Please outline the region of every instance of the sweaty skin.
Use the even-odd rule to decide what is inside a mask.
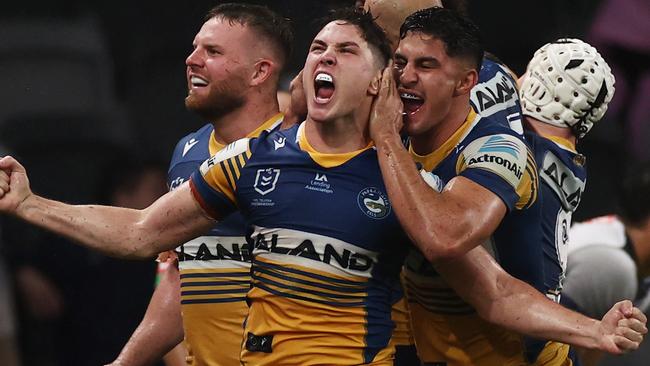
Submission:
[[[399,42],[399,30],[401,25],[407,16],[419,10],[436,6],[441,8],[443,3],[439,0],[366,0],[363,6],[365,10],[371,12],[374,17],[376,22],[385,32],[391,43],[393,51]]]

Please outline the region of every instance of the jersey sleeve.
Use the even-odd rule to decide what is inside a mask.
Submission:
[[[250,139],[244,138],[228,145],[204,162],[197,171],[193,173],[190,179],[190,185],[193,196],[208,215],[216,219],[219,219],[237,210],[236,194],[237,184],[243,168],[252,154],[250,148]]]
[[[478,138],[465,147],[459,156],[456,167],[457,174],[473,181],[499,196],[506,205],[509,211],[516,209],[525,209],[534,203],[537,197],[538,181],[536,165],[533,155],[524,142],[518,137],[507,134],[494,134]]]

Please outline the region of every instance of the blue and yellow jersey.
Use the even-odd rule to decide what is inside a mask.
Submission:
[[[562,282],[565,276],[568,251],[568,231],[571,225],[572,213],[577,209],[585,187],[586,180],[585,157],[577,153],[573,142],[555,137],[543,137],[531,131],[526,131],[525,136],[535,154],[540,180],[540,198],[534,208],[506,218],[495,234],[496,241],[505,241],[512,237],[526,239],[531,243],[536,241],[541,243],[535,246],[529,244],[523,246],[513,242],[512,246],[498,252],[497,257],[503,268],[514,276],[527,282],[554,301],[559,302],[562,288]],[[524,338],[528,361],[534,361],[548,343],[530,338]],[[529,228],[536,225],[539,230],[534,235]]]
[[[248,296],[250,307],[246,322],[241,361],[246,365],[392,365],[393,349],[390,340],[394,326],[391,316],[391,306],[401,294],[399,274],[408,242],[390,205],[379,167],[376,152],[372,146],[346,154],[323,154],[314,150],[304,136],[304,123],[286,130],[263,134],[259,139],[244,139],[230,145],[204,163],[190,181],[194,196],[207,213],[218,218],[239,208],[251,226],[252,262],[252,286]]]
[[[471,306],[463,301],[442,279],[419,251],[414,250],[409,254],[404,272],[407,296],[410,306],[414,336],[420,358],[426,363],[445,362],[449,365],[511,365],[527,364],[525,357],[525,345],[522,337],[481,320]],[[425,172],[431,172],[445,183],[457,176],[462,176],[489,190],[500,198],[508,209],[508,217],[534,208],[538,197],[538,179],[536,165],[533,154],[524,141],[523,136],[512,130],[508,124],[478,115],[471,109],[466,120],[452,136],[437,150],[426,156],[420,156],[411,151],[413,158],[421,165]],[[485,246],[499,261],[501,252],[507,252],[517,245],[521,251],[527,251],[526,246],[539,246],[539,241],[529,242],[512,235],[501,240],[496,234]]]
[[[479,83],[471,89],[470,102],[474,110],[483,117],[489,118],[498,123],[503,123],[508,125],[514,131],[520,135],[524,134],[522,123],[522,113],[516,81],[513,77],[510,70],[503,65],[488,57],[484,57],[479,75]]]
[[[570,141],[553,136],[546,137],[527,131],[526,136],[535,153],[540,177],[541,209],[544,256],[545,260],[543,284],[543,289],[550,298],[558,303],[561,294],[562,284],[565,275],[568,252],[568,231],[572,223],[572,215],[579,205],[586,183],[586,158],[575,150],[575,145]]]
[[[233,212],[208,232],[178,247],[178,254],[181,283],[181,302],[186,345],[189,353],[188,363],[192,365],[231,366],[240,365],[239,358],[243,333],[243,323],[248,311],[246,296],[250,286],[250,251],[245,238],[246,224],[242,215],[238,212]],[[190,175],[206,160],[224,147],[216,139],[212,124],[208,124],[197,131],[186,136],[178,142],[173,154],[168,172],[168,186],[173,190],[189,179]],[[266,121],[248,136],[253,137],[258,136],[262,131],[273,128],[282,122],[282,115],[279,114]]]

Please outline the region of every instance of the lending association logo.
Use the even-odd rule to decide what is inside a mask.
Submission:
[[[375,219],[383,219],[390,213],[391,207],[387,196],[379,190],[373,187],[368,187],[359,192],[357,199],[359,207],[368,217]]]
[[[268,169],[258,169],[255,180],[254,187],[255,191],[256,191],[262,195],[265,195],[271,192],[276,188],[276,184],[278,180],[280,173],[280,169],[266,168]]]

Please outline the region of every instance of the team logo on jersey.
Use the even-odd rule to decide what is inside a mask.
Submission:
[[[357,199],[359,207],[368,217],[375,219],[383,219],[390,213],[391,207],[387,196],[379,190],[373,187],[368,187],[359,192]]]
[[[256,191],[262,195],[265,195],[271,192],[276,188],[276,184],[278,180],[280,173],[280,169],[266,168],[268,169],[258,169],[255,180],[254,187],[255,191]]]
[[[273,140],[274,144],[274,150],[277,150],[284,147],[286,142],[286,138],[285,137],[281,137],[277,140]]]
[[[182,156],[184,157],[189,151],[193,147],[199,142],[199,141],[194,138],[191,139],[185,143],[183,150]]]

